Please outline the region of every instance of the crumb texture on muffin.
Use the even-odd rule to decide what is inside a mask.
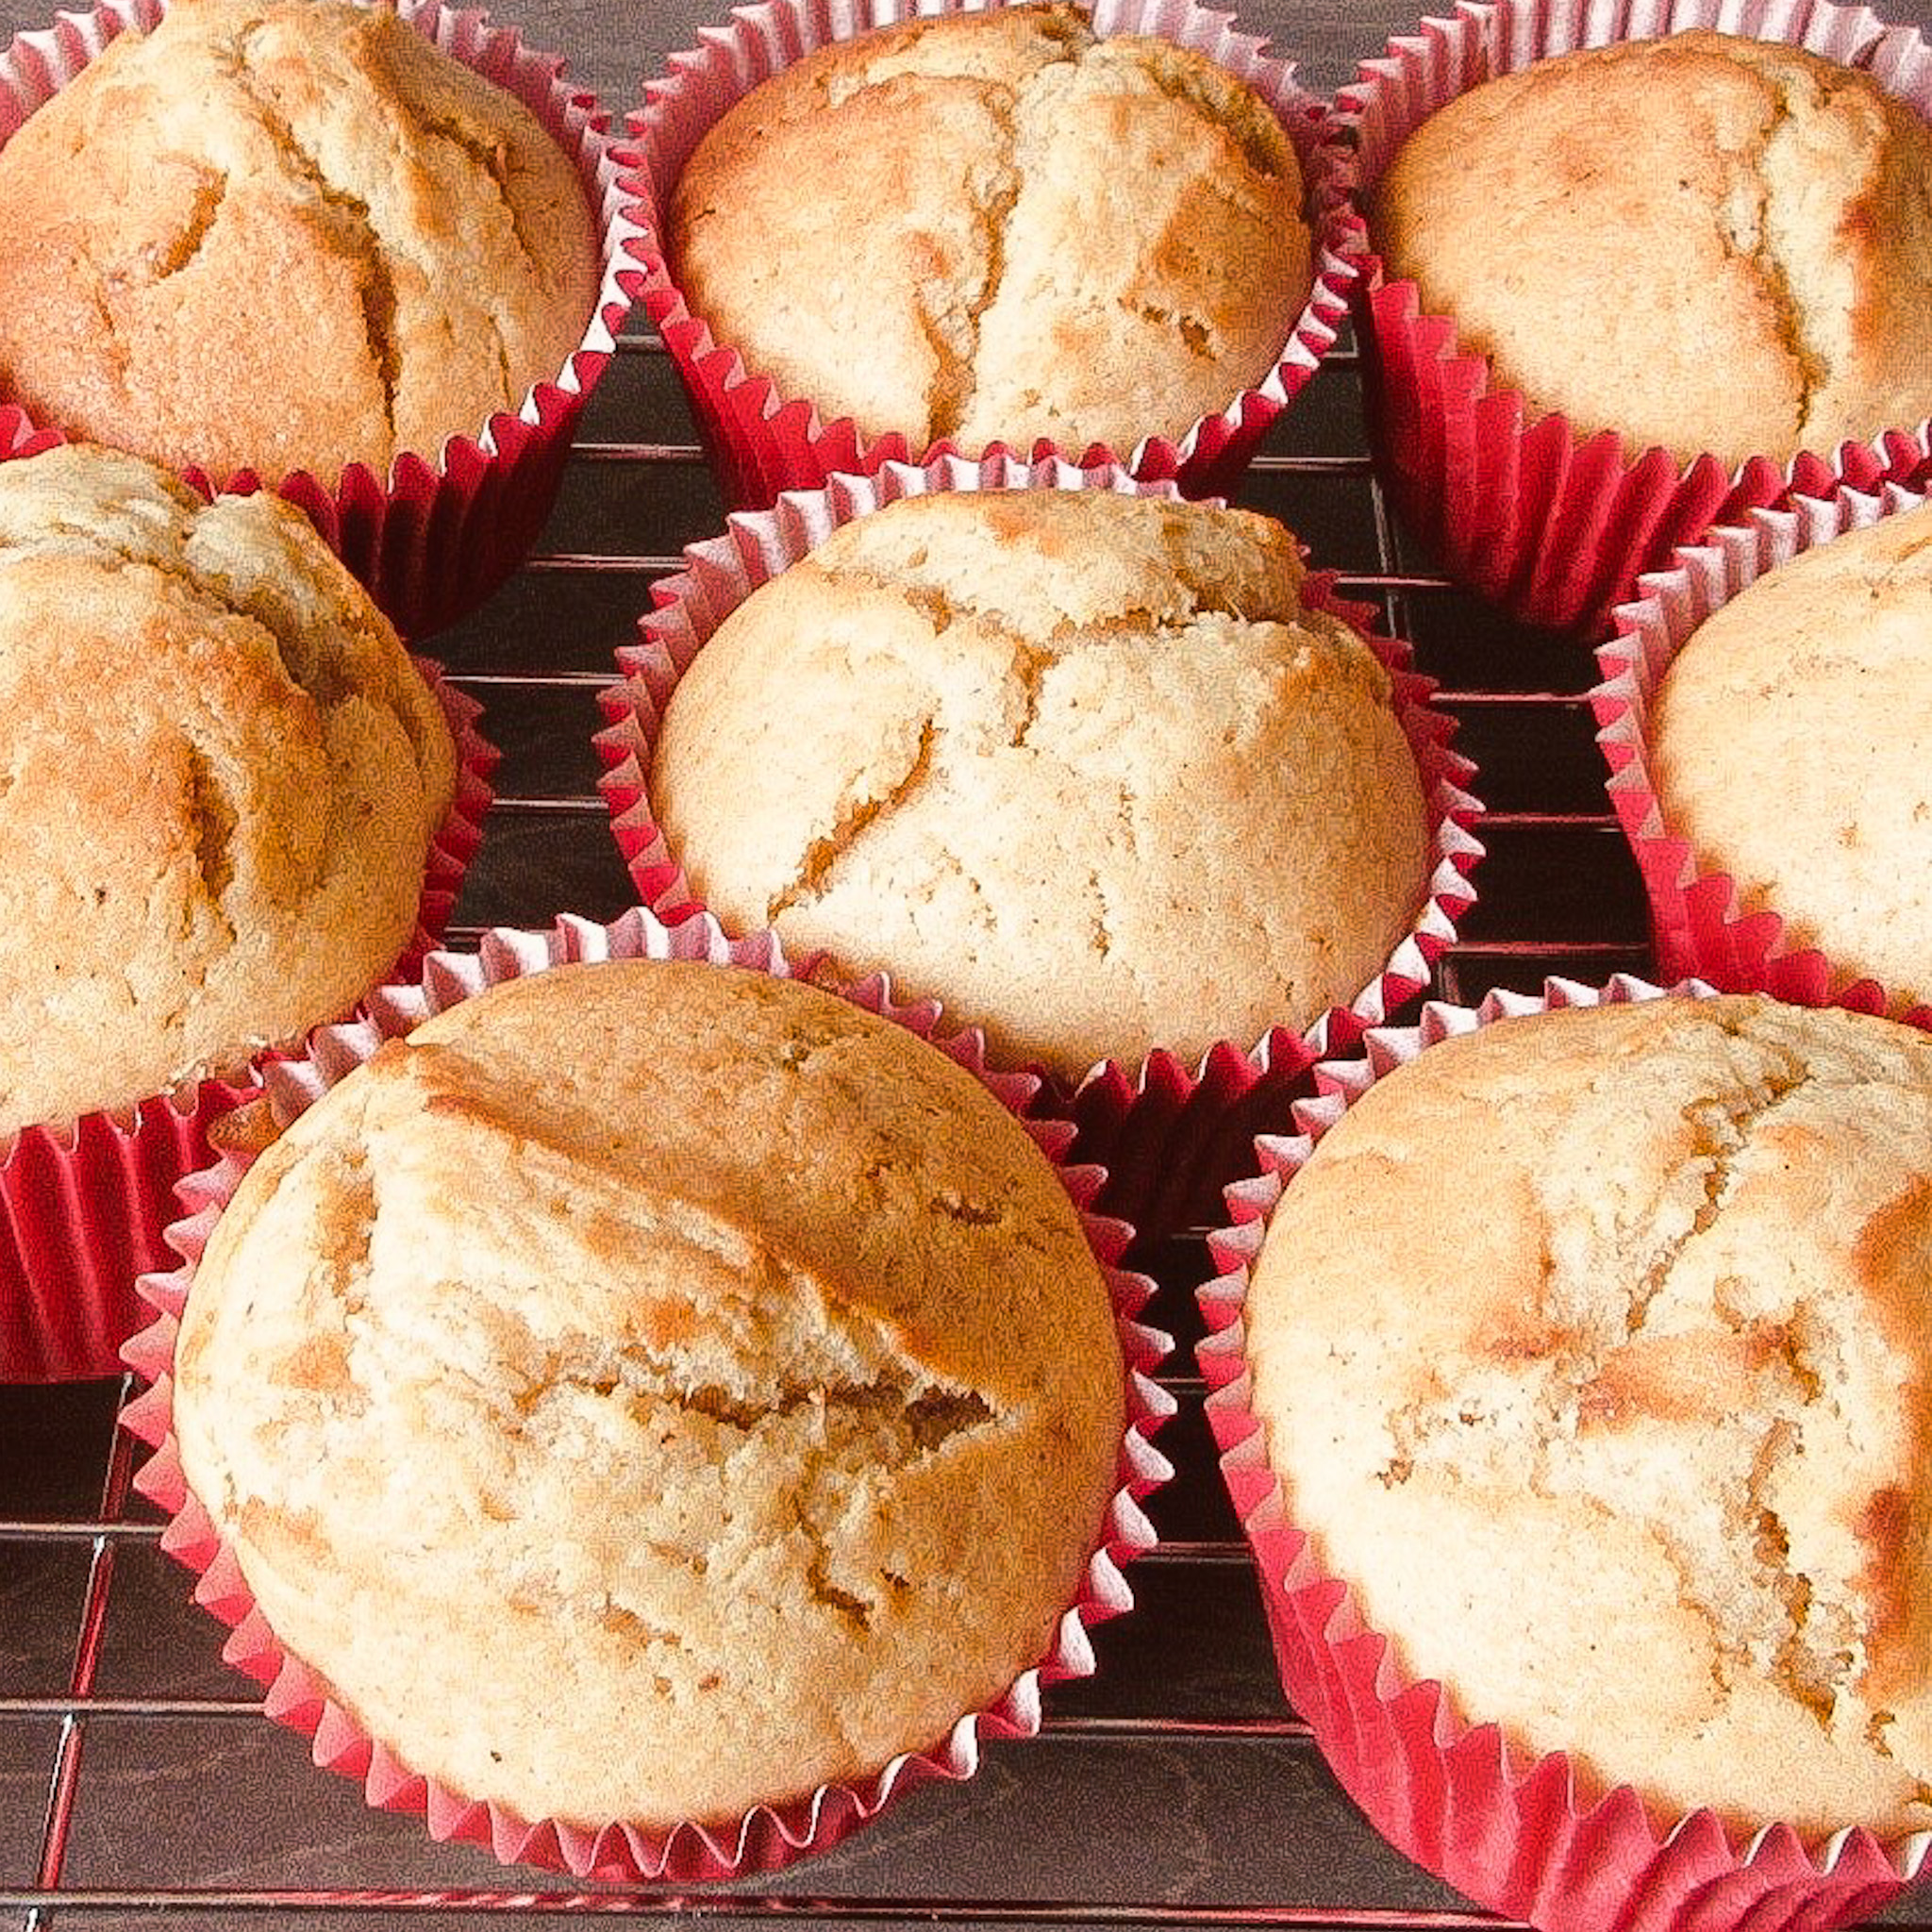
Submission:
[[[149,36],[125,34],[34,113],[0,153],[0,393],[70,434],[130,449],[175,468],[197,464],[220,480],[245,469],[271,482],[300,469],[330,486],[354,462],[384,475],[399,452],[435,459],[451,435],[479,435],[491,412],[518,408],[533,382],[556,377],[589,322],[598,279],[596,231],[575,166],[523,103],[442,52],[387,8],[324,0],[179,0]]]
[[[1874,976],[1902,1007],[1932,997],[1932,691],[1924,674],[1927,605],[1932,602],[1932,508],[1921,508],[1836,538],[1760,577],[1697,627],[1667,668],[1653,707],[1648,757],[1666,834],[1689,840],[1703,868],[1733,877],[1745,913],[1769,908],[1789,924],[1790,951],[1814,944],[1847,974]]]
[[[867,435],[903,432],[916,451],[945,437],[966,449],[1046,439],[1074,451],[1100,442],[1124,456],[1151,432],[1176,436],[1267,375],[1312,289],[1312,251],[1295,148],[1267,106],[1245,83],[1188,48],[1145,36],[1096,39],[1077,8],[1050,4],[908,23],[819,48],[746,95],[708,134],[676,182],[667,216],[667,255],[691,310],[783,395],[808,397],[826,422],[850,415]]]
[[[1372,194],[1371,229],[1391,276],[1415,280],[1424,310],[1451,316],[1465,345],[1490,358],[1498,386],[1522,390],[1532,410],[1563,412],[1584,434],[1613,428],[1632,452],[1658,444],[1682,460],[1707,450],[1732,465],[1757,452],[1778,458],[1918,424],[1932,412],[1932,342],[1924,317],[1932,277],[1932,126],[1865,75],[1790,46],[1694,29],[1661,41],[1626,42],[1558,57],[1473,88],[1411,133]]]
[[[1932,1041],[1883,1019],[1730,998],[1663,1000],[1504,1020],[1428,1049],[1370,1088],[1289,1183],[1254,1273],[1247,1320],[1256,1400],[1288,1506],[1411,1677],[1441,1677],[1469,1723],[1497,1722],[1520,1751],[1567,1750],[1604,1785],[1633,1784],[1669,1817],[1708,1805],[1740,1827],[1780,1819],[1817,1834],[1858,1823],[1890,1833],[1932,1823],[1932,1598],[1926,1559],[1932,1400],[1924,1315],[1932,1231]]]
[[[393,963],[416,926],[428,848],[455,793],[455,747],[441,708],[382,616],[297,511],[267,494],[203,499],[135,458],[69,445],[0,465],[0,701],[8,721],[0,798],[0,1132],[129,1104],[341,1013]]]
[[[1251,1044],[1274,1024],[1300,1028],[1373,982],[1420,910],[1431,860],[1417,763],[1393,711],[1389,676],[1367,643],[1337,617],[1303,606],[1298,549],[1280,525],[1250,513],[1104,491],[958,492],[910,497],[847,525],[746,600],[701,648],[672,695],[650,763],[651,804],[698,897],[730,925],[776,927],[793,947],[826,951],[849,973],[887,969],[905,991],[942,998],[955,1020],[983,1026],[993,1048],[1078,1074],[1107,1057],[1136,1063],[1158,1044],[1191,1058],[1222,1039]]]
[[[411,1767],[536,1821],[725,1821],[928,1746],[1044,1655],[1099,1535],[1124,1428],[1122,1360],[1107,1288],[1062,1186],[1025,1133],[969,1073],[899,1028],[811,988],[731,968],[638,962],[561,969],[511,983],[448,1011],[333,1088],[250,1171],[199,1267],[177,1354],[176,1426],[189,1482],[233,1543],[272,1628]]]

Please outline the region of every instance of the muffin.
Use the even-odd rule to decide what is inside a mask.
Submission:
[[[1626,633],[1599,652],[1606,680],[1593,696],[1614,774],[1610,788],[1646,879],[1665,968],[1733,985],[1773,958],[1789,973],[1808,954],[1825,990],[1863,981],[1896,1014],[1932,999],[1924,956],[1932,941],[1932,906],[1922,877],[1932,859],[1932,795],[1924,770],[1932,726],[1923,690],[1924,608],[1932,590],[1932,508],[1923,496],[1895,491],[1888,501],[1849,495],[1717,532],[1622,616]]]
[[[0,815],[0,1131],[127,1104],[227,1066],[342,1011],[392,966],[413,934],[430,843],[453,802],[456,755],[444,713],[384,620],[291,508],[264,495],[202,500],[149,465],[117,453],[66,446],[0,466],[0,699],[11,723],[12,758]]]
[[[1932,124],[1882,90],[1870,75],[1788,45],[1697,30],[1581,49],[1492,79],[1450,102],[1409,135],[1372,193],[1369,229],[1388,275],[1414,280],[1424,308],[1454,319],[1462,345],[1487,358],[1495,386],[1521,391],[1531,413],[1562,412],[1581,436],[1614,429],[1631,457],[1657,443],[1681,464],[1708,450],[1730,470],[1760,453],[1779,461],[1932,417],[1932,346],[1924,321],[1932,283]]]
[[[1932,373],[1922,315],[1932,269],[1932,51],[1903,28],[1873,38],[1862,11],[1824,5],[1755,39],[1714,31],[1718,10],[1639,7],[1614,37],[1579,3],[1548,12],[1510,0],[1500,16],[1466,4],[1443,36],[1396,42],[1340,99],[1361,153],[1357,178],[1384,279],[1369,303],[1371,441],[1400,511],[1451,575],[1535,624],[1598,630],[1637,576],[1715,523],[1774,500],[1792,479],[1814,491],[1855,472],[1863,485],[1929,461]]]
[[[1122,1351],[1107,1283],[1062,1184],[1027,1134],[969,1071],[903,1028],[807,985],[691,959],[606,959],[513,977],[388,1043],[323,1093],[241,1178],[194,1268],[174,1364],[173,1420],[185,1481],[230,1546],[258,1615],[391,1762],[514,1819],[667,1833],[696,1821],[732,1837],[761,1803],[809,1843],[830,1782],[897,1771],[896,1753],[924,1751],[1047,1655],[1106,1528],[1124,1425]]]
[[[1335,1068],[1339,1098],[1307,1117],[1315,1141],[1283,1146],[1279,1198],[1246,1196],[1266,1224],[1222,1252],[1247,1264],[1210,1325],[1240,1312],[1233,1346],[1203,1350],[1224,1447],[1258,1423],[1251,1453],[1226,1458],[1253,1534],[1264,1472],[1277,1526],[1256,1537],[1290,1692],[1346,1786],[1397,1845],[1492,1908],[1556,1926],[1649,1924],[1828,1924],[1879,1905],[1929,1817],[1932,1700],[1925,1679],[1924,1326],[1918,1318],[1932,1148],[1932,1041],[1883,1018],[1741,997],[1662,998],[1633,985],[1605,1003],[1498,1017],[1441,1012],[1422,1036],[1391,1036],[1365,1069]]]
[[[581,399],[610,352],[615,283],[598,307],[606,225],[612,249],[631,230],[599,204],[614,192],[615,169],[593,101],[561,84],[557,59],[531,54],[478,13],[445,16],[436,0],[406,0],[402,9],[334,0],[184,0],[161,14],[131,0],[105,0],[92,25],[96,58],[58,47],[44,95],[18,77],[0,105],[22,119],[0,155],[0,398],[71,437],[125,447],[209,486],[268,484],[298,501],[407,635],[420,635],[478,600],[516,564],[546,515]]]
[[[1349,270],[1318,260],[1317,123],[1284,66],[1205,10],[1129,7],[1098,36],[1081,8],[1049,2],[911,18],[836,40],[801,9],[785,17],[798,57],[772,72],[776,35],[746,40],[741,58],[723,61],[720,44],[679,58],[647,102],[641,137],[662,211],[663,256],[644,284],[647,309],[665,331],[735,501],[768,505],[780,491],[942,449],[1108,451],[1147,476],[1187,473],[1202,491],[1230,484],[1263,429],[1331,340]]]
[[[142,1104],[170,1091],[192,1116],[197,1080],[239,1073],[266,1043],[285,1041],[350,1008],[410,946],[457,789],[456,750],[445,710],[368,598],[292,508],[271,496],[201,498],[147,463],[121,453],[60,445],[0,465],[0,700],[9,720],[9,764],[0,796],[0,1125],[12,1169],[42,1174],[39,1185],[8,1187],[8,1323],[102,1315],[95,1294],[112,1296],[107,1331],[75,1338],[85,1366],[104,1374],[133,1313],[131,1269],[88,1285],[94,1242],[117,1252],[130,1233],[152,1248],[200,1128]],[[80,1145],[106,1137],[105,1174],[75,1189],[74,1122],[98,1116]],[[34,1372],[31,1334],[0,1350],[0,1366]],[[150,1124],[169,1145],[137,1153]]]
[[[177,0],[150,34],[125,34],[26,121],[0,152],[0,396],[70,434],[129,449],[172,468],[277,480],[299,469],[332,486],[351,463],[383,474],[404,450],[434,455],[452,433],[475,433],[493,411],[515,409],[533,382],[553,375],[582,339],[599,281],[597,236],[575,167],[523,103],[443,53],[388,8],[334,0]]]
[[[1216,1042],[1306,1027],[1371,987],[1422,916],[1436,858],[1429,799],[1386,668],[1369,642],[1311,594],[1293,539],[1277,524],[1250,513],[1100,488],[916,492],[844,523],[737,604],[663,694],[635,693],[650,810],[684,885],[731,930],[773,926],[796,954],[824,954],[841,975],[887,971],[903,993],[940,998],[953,1021],[983,1028],[992,1052],[1076,1078],[1103,1059],[1138,1066],[1157,1045],[1192,1060]]]

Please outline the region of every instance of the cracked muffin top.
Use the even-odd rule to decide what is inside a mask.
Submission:
[[[915,454],[943,437],[971,451],[1001,440],[1024,449],[1042,437],[1074,452],[1099,442],[1124,456],[1150,433],[1177,437],[1271,371],[1312,289],[1312,250],[1296,151],[1268,107],[1246,84],[1193,51],[1150,37],[1096,38],[1077,8],[1052,4],[914,21],[820,47],[749,92],[708,134],[679,175],[667,213],[667,259],[691,311],[783,395],[808,398],[825,422],[850,415],[868,437],[901,431]]]
[[[443,711],[384,619],[297,510],[269,495],[220,496],[212,504],[131,456],[68,445],[0,464],[0,715],[7,719],[0,802],[0,1133],[131,1104],[337,1016],[381,978],[415,932],[429,845],[454,796],[456,754]]]
[[[330,488],[351,463],[384,475],[403,451],[434,461],[451,435],[479,436],[492,411],[518,409],[533,382],[555,377],[581,341],[598,286],[598,242],[576,169],[523,103],[443,53],[386,8],[320,0],[178,0],[150,35],[125,34],[31,116],[0,151],[0,395],[71,435],[130,449],[176,469],[197,465],[220,481],[245,470],[271,483],[302,470]]]
[[[721,1823],[928,1746],[1045,1655],[1101,1531],[1124,1429],[1123,1364],[1108,1289],[1058,1178],[1022,1127],[969,1073],[903,1029],[811,987],[714,965],[635,961],[563,968],[500,985],[389,1045],[321,1098],[254,1164],[217,1225],[192,1289],[177,1352],[175,1418],[187,1479],[230,1541],[272,1629],[409,1767],[534,1822]]]
[[[1650,711],[1648,757],[1666,834],[1689,840],[1702,867],[1734,878],[1744,914],[1769,908],[1790,925],[1789,951],[1815,945],[1851,976],[1874,975],[1901,1006],[1932,998],[1932,689],[1925,676],[1926,612],[1932,606],[1932,506],[1895,515],[1812,548],[1762,576],[1714,612],[1690,635],[1665,671]]]
[[[794,949],[827,952],[849,975],[887,969],[904,993],[941,998],[954,1021],[982,1027],[995,1052],[1078,1076],[1105,1058],[1137,1065],[1157,1045],[1191,1059],[1224,1039],[1249,1045],[1275,1024],[1298,1030],[1370,985],[1412,925],[1425,894],[1432,848],[1421,777],[1375,653],[1339,617],[1303,605],[1299,550],[1281,525],[1249,512],[1108,491],[932,492],[854,520],[745,600],[702,647],[671,695],[650,763],[650,802],[695,893],[730,926],[776,928]]]
[[[1891,1834],[1932,1824],[1932,1588],[1926,1541],[1932,1409],[1925,1323],[1932,1238],[1932,1040],[1884,1019],[1744,997],[1679,998],[1507,1019],[1430,1047],[1369,1088],[1289,1181],[1253,1272],[1246,1316],[1253,1396],[1288,1507],[1410,1679],[1441,1678],[1466,1722],[1499,1723],[1513,1751],[1570,1751],[1590,1782],[1633,1785],[1671,1818],[1707,1805],[1739,1828],[1782,1819],[1808,1835],[1861,1823]]]
[[[1932,344],[1924,319],[1932,286],[1932,127],[1867,75],[1794,47],[1698,30],[1565,54],[1476,87],[1444,107],[1411,134],[1372,193],[1371,231],[1391,277],[1413,278],[1424,311],[1451,316],[1465,347],[1489,358],[1497,386],[1522,391],[1532,412],[1563,412],[1582,434],[1615,429],[1632,453],[1657,444],[1682,461],[1709,450],[1730,467],[1757,453],[1784,461],[1801,449],[1829,450],[1932,415]]]

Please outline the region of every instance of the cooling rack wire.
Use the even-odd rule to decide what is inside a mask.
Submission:
[[[1249,1559],[1224,1497],[1200,1411],[1191,1290],[1208,1266],[1198,1228],[1136,1257],[1160,1283],[1151,1316],[1180,1341],[1164,1378],[1181,1406],[1160,1440],[1179,1474],[1152,1505],[1163,1547],[1130,1572],[1138,1608],[1098,1631],[1099,1674],[1050,1691],[1041,1738],[991,1747],[978,1778],[919,1791],[825,1857],[714,1891],[587,1888],[430,1840],[419,1821],[368,1810],[358,1788],[312,1768],[300,1740],[263,1720],[249,1683],[219,1662],[219,1630],[188,1602],[189,1578],[158,1552],[158,1523],[128,1486],[134,1445],[113,1428],[116,1387],[0,1391],[0,1932],[119,1932],[152,1925],[308,1932],[616,1918],[923,1927],[1324,1928],[1425,1932],[1493,1923],[1385,1849],[1335,1789],[1275,1685]],[[1587,703],[1589,651],[1507,625],[1413,558],[1386,512],[1361,442],[1358,361],[1345,343],[1273,432],[1238,500],[1286,521],[1438,680],[1488,808],[1476,907],[1436,973],[1435,993],[1468,1002],[1494,984],[1534,989],[1552,972],[1591,982],[1650,966],[1640,886],[1606,802]],[[723,516],[660,344],[633,328],[594,396],[540,553],[479,614],[425,644],[485,707],[485,726],[505,751],[497,796],[450,936],[460,946],[491,924],[541,924],[564,908],[607,920],[631,901],[595,784],[595,695],[658,578],[677,568],[679,547],[722,529]]]

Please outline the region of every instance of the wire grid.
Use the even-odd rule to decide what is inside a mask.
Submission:
[[[1181,1411],[1159,1440],[1180,1473],[1153,1504],[1163,1547],[1129,1573],[1139,1607],[1098,1632],[1099,1676],[1051,1691],[1041,1738],[991,1750],[978,1779],[915,1794],[839,1849],[775,1876],[701,1892],[587,1887],[429,1841],[421,1823],[366,1811],[358,1789],[309,1767],[299,1741],[264,1721],[251,1685],[213,1660],[220,1632],[185,1602],[190,1581],[158,1552],[158,1524],[128,1486],[136,1447],[113,1428],[114,1389],[0,1392],[0,1932],[104,1932],[141,1925],[391,1928],[425,1916],[452,1925],[614,1916],[956,1926],[1345,1927],[1417,1932],[1493,1923],[1384,1849],[1336,1790],[1274,1683],[1250,1562],[1221,1490],[1191,1366],[1192,1288],[1209,1269],[1198,1229],[1136,1257],[1161,1284],[1149,1316],[1178,1337],[1167,1380]],[[1593,675],[1588,651],[1507,627],[1415,562],[1389,521],[1361,444],[1358,364],[1344,347],[1270,438],[1240,500],[1283,517],[1355,595],[1373,598],[1441,686],[1489,807],[1476,909],[1437,972],[1435,992],[1468,1002],[1495,983],[1535,988],[1550,971],[1591,981],[1650,966],[1639,886],[1605,798],[1583,694]],[[595,787],[594,694],[654,580],[723,520],[660,345],[630,332],[592,406],[543,550],[476,620],[428,645],[485,705],[485,727],[507,750],[495,804],[449,941],[461,946],[490,924],[541,924],[561,908],[608,919],[630,898]],[[1178,1849],[1158,1834],[1179,1817]]]

